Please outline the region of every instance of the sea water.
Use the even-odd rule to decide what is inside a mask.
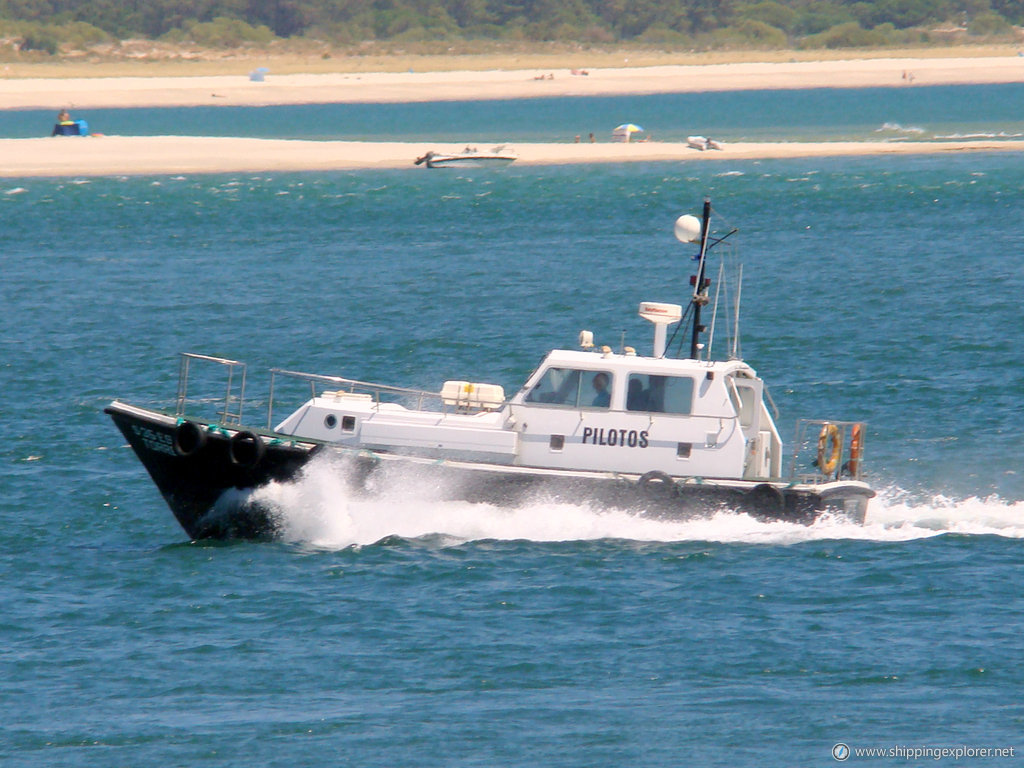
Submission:
[[[893,87],[778,90],[547,98],[395,104],[314,104],[267,107],[229,106],[212,94],[208,105],[195,107],[98,109],[76,110],[74,117],[86,117],[92,132],[110,135],[200,135],[319,140],[509,143],[588,141],[591,133],[597,141],[609,142],[615,125],[634,122],[646,130],[643,136],[658,141],[685,141],[689,135],[705,135],[724,142],[873,140],[902,141],[1013,139],[1024,136],[1024,122],[1019,107],[1024,99],[1024,82],[978,86],[909,86],[900,80],[900,70],[893,70]],[[49,135],[57,110],[68,105],[55,104],[51,110],[0,110],[0,136],[23,138]]]
[[[1024,748],[1022,628],[1024,326],[1021,203],[1024,157],[997,153],[946,156],[519,167],[498,171],[378,171],[4,180],[0,190],[3,228],[0,407],[3,418],[0,572],[0,763],[6,766],[737,766],[828,765],[837,742],[858,749]],[[370,501],[350,497],[327,462],[313,464],[299,481],[264,489],[283,509],[284,539],[273,543],[190,543],[102,408],[115,397],[146,406],[167,404],[175,394],[178,351],[197,351],[246,361],[250,418],[263,418],[270,366],[436,389],[449,377],[500,383],[512,393],[551,346],[570,346],[584,327],[602,344],[649,349],[652,329],[635,314],[641,300],[685,301],[693,253],[671,237],[674,218],[698,210],[710,195],[718,233],[738,228],[712,255],[745,264],[739,350],[767,381],[787,441],[800,417],[866,420],[865,466],[878,493],[863,527],[832,518],[807,527],[726,513],[687,522],[658,521],[588,505],[537,503],[513,509],[436,500],[429,482]],[[854,757],[849,762],[879,765],[999,765],[999,759]],[[721,319],[712,353],[729,351]]]

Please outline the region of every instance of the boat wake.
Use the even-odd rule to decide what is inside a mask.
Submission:
[[[939,496],[926,501],[908,501],[899,489],[884,490],[870,502],[866,521],[862,526],[843,518],[823,517],[810,526],[792,523],[759,521],[744,513],[725,510],[710,517],[676,521],[644,517],[640,514],[600,508],[596,505],[555,503],[540,499],[512,508],[444,499],[444,490],[426,474],[374,489],[372,498],[354,493],[332,460],[313,460],[299,479],[286,483],[273,483],[255,491],[252,500],[273,511],[281,540],[327,549],[367,546],[392,537],[408,539],[433,538],[452,546],[480,540],[556,542],[613,539],[649,542],[694,541],[783,545],[819,540],[907,541],[945,534],[978,535],[1024,538],[1024,501],[1008,502],[995,498],[947,499]]]

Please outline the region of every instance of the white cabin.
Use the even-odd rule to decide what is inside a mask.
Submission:
[[[763,400],[763,383],[743,361],[705,361],[638,356],[630,350],[615,354],[605,347],[598,351],[557,350],[550,352],[516,395],[506,402],[501,386],[455,381],[446,383],[440,394],[441,410],[426,410],[383,400],[372,392],[326,391],[307,402],[276,427],[276,432],[373,450],[534,468],[642,474],[656,469],[671,476],[755,480],[781,477],[782,442]]]
[[[518,462],[522,465],[570,469],[585,469],[642,474],[656,469],[672,476],[750,479],[781,476],[781,441],[762,399],[763,384],[751,368],[741,361],[707,362],[616,354],[606,350],[601,352],[552,351],[520,392],[511,400],[510,415],[519,434]]]

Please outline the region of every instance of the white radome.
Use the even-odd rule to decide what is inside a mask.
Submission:
[[[677,218],[674,225],[674,234],[677,240],[684,243],[699,242],[701,231],[701,220],[695,216],[689,214],[685,214]]]

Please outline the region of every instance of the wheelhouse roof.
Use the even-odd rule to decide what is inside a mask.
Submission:
[[[660,358],[611,352],[576,350],[553,350],[546,355],[540,367],[571,367],[589,370],[609,370],[640,371],[665,375],[703,375],[709,371],[726,374],[734,374],[739,373],[746,376],[756,377],[756,373],[748,364],[741,360],[707,361],[664,357]]]

